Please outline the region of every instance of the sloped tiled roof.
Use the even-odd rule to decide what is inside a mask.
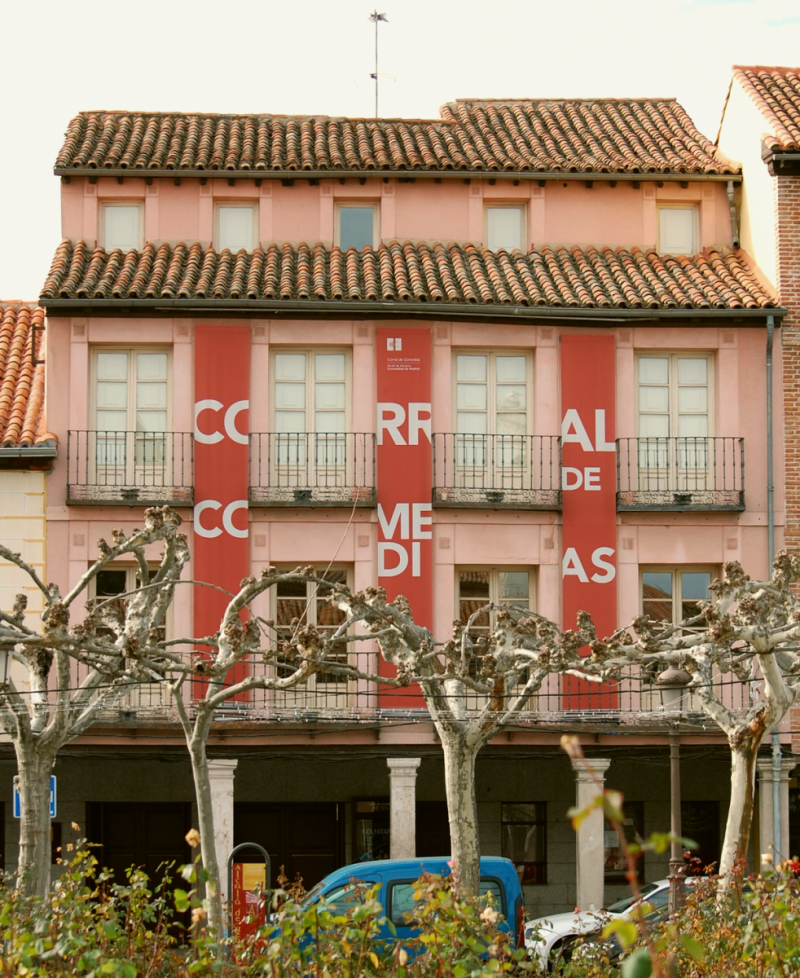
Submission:
[[[690,257],[666,256],[636,248],[543,248],[528,253],[493,251],[474,246],[390,242],[360,252],[316,245],[271,245],[264,250],[219,253],[200,244],[146,245],[142,251],[110,252],[66,239],[57,249],[40,301],[64,299],[182,299],[308,301],[311,312],[315,301],[406,302],[450,303],[505,306],[571,307],[589,309],[754,309],[775,307],[774,299],[759,286],[743,259],[733,253],[712,251]]]
[[[0,448],[26,448],[56,441],[55,437],[46,431],[44,411],[45,371],[44,364],[32,365],[32,344],[37,355],[43,346],[44,310],[36,305],[20,303],[0,303],[0,433]]]
[[[462,100],[445,105],[436,120],[348,119],[323,116],[215,115],[95,111],[78,114],[70,123],[55,166],[59,173],[74,169],[207,171],[268,173],[318,171],[421,171],[677,173],[714,174],[739,172],[738,165],[730,162],[697,130],[681,106],[673,99],[543,100]]]
[[[734,66],[734,76],[740,83],[763,116],[769,128],[768,148],[773,151],[793,152],[800,151],[800,68],[753,66]]]

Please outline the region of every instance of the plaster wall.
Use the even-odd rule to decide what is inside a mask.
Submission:
[[[719,136],[719,148],[727,156],[742,163],[744,180],[741,186],[740,209],[740,242],[742,249],[752,257],[772,291],[778,287],[777,244],[775,221],[774,181],[761,157],[762,135],[767,131],[767,123],[739,82],[734,78],[722,120]]]
[[[265,245],[272,241],[297,243],[321,241],[330,247],[334,240],[335,205],[359,201],[379,205],[380,239],[486,243],[485,208],[493,204],[519,204],[524,210],[523,250],[544,245],[632,247],[658,247],[658,206],[681,202],[698,208],[698,248],[731,246],[731,231],[725,183],[693,183],[642,181],[637,187],[632,181],[593,181],[591,187],[582,181],[514,182],[471,176],[463,180],[447,179],[440,182],[422,177],[346,179],[321,180],[312,184],[299,175],[290,187],[263,176],[256,180],[237,180],[232,187],[226,179],[209,177],[203,185],[199,179],[157,180],[148,185],[141,177],[125,177],[121,185],[115,178],[99,176],[94,184],[79,177],[62,184],[62,237],[102,243],[102,204],[140,201],[144,207],[143,241],[176,243],[198,240],[208,245],[214,240],[214,206],[228,202],[251,203],[256,209],[256,240]]]

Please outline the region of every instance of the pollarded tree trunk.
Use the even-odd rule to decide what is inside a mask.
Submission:
[[[50,781],[54,757],[39,752],[33,739],[27,739],[16,745],[18,766],[17,786],[20,796],[20,835],[18,869],[18,889],[23,895],[46,897],[49,889],[51,857],[51,827],[49,809]]]
[[[475,789],[475,767],[477,748],[466,743],[463,735],[457,732],[440,730],[445,764],[445,780],[452,856],[455,861],[461,889],[464,894],[475,895],[479,893],[480,877],[480,852],[477,805]]]
[[[737,857],[746,859],[749,846],[754,804],[756,762],[760,737],[756,737],[748,730],[746,734],[731,735],[731,797],[719,868],[721,892],[729,886],[730,874]]]
[[[206,743],[210,721],[210,716],[202,721],[198,720],[189,745],[189,751],[195,788],[201,846],[202,865],[209,876],[205,886],[206,896],[206,906],[209,925],[219,940],[224,936],[223,906],[222,902],[220,869],[217,858],[212,797],[206,749]]]

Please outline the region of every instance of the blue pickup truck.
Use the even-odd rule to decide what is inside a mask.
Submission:
[[[423,858],[379,860],[353,864],[334,871],[317,884],[302,900],[305,907],[323,898],[334,913],[345,914],[352,904],[352,881],[372,886],[379,885],[377,897],[382,903],[385,917],[396,927],[396,936],[385,925],[380,936],[387,939],[408,940],[416,936],[416,930],[409,925],[406,915],[413,910],[414,884],[424,872],[444,876],[450,874],[449,856]],[[493,906],[501,913],[504,919],[499,926],[508,933],[513,931],[518,947],[524,944],[524,908],[520,883],[514,864],[504,857],[481,857],[481,895],[491,894]]]

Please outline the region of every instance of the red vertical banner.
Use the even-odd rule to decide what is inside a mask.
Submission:
[[[577,613],[582,610],[591,614],[600,639],[609,635],[617,628],[616,477],[615,407],[615,337],[607,335],[562,335],[561,340],[562,458],[563,547],[562,562],[563,628],[575,629]],[[565,709],[616,707],[617,694],[613,685],[598,686],[567,676],[564,683]]]
[[[194,489],[195,494],[194,525],[193,575],[195,580],[210,583],[236,594],[241,580],[249,574],[248,501],[250,328],[197,326],[195,330]],[[218,590],[196,586],[194,590],[193,633],[198,637],[216,633],[230,597]],[[242,665],[235,670],[228,682],[243,678],[246,668]]]
[[[378,582],[391,601],[401,594],[408,598],[416,623],[430,628],[433,624],[432,461],[431,418],[431,360],[432,350],[430,333],[423,329],[379,328],[377,332],[377,426]],[[417,707],[425,705],[417,687],[398,691],[381,686],[379,704],[386,708]],[[381,675],[394,675],[394,669],[380,660],[379,669]]]

